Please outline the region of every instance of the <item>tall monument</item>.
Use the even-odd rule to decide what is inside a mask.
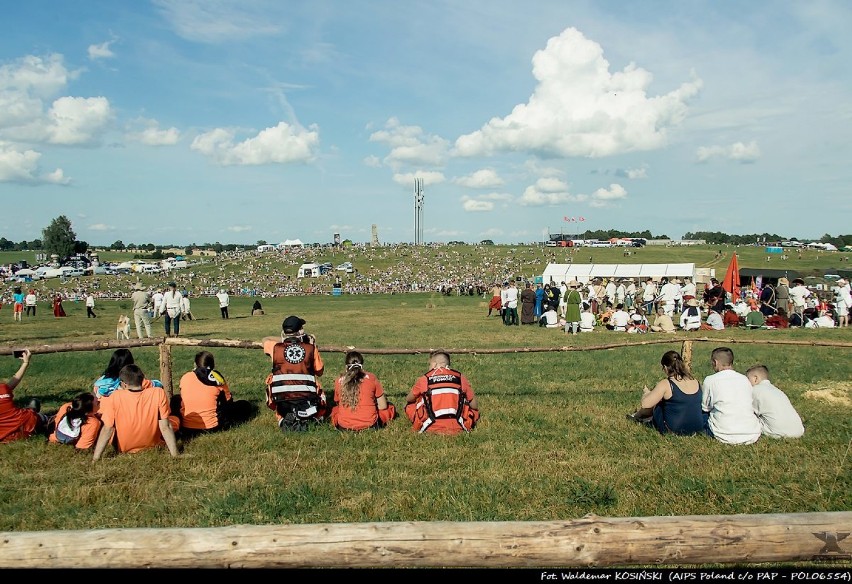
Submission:
[[[423,206],[424,202],[423,187],[423,178],[414,178],[414,201],[415,223],[415,245],[421,245],[424,243],[423,238]]]
[[[371,233],[371,246],[375,247],[379,246],[379,243],[377,231],[377,226],[376,224],[372,224]]]

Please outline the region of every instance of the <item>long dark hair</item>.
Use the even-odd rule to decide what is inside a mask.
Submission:
[[[95,397],[92,393],[86,392],[78,395],[72,400],[71,405],[66,414],[68,420],[82,419],[84,424],[86,422],[87,414],[94,412]]]
[[[679,352],[671,350],[665,353],[662,357],[660,363],[665,368],[667,377],[674,378],[679,380],[684,379],[693,379],[691,371],[688,365],[684,362]]]
[[[341,404],[354,410],[357,406],[359,401],[359,389],[361,381],[366,375],[363,369],[363,356],[357,351],[349,351],[345,357],[345,363],[346,369],[341,378]]]
[[[124,366],[135,363],[132,353],[127,349],[122,348],[114,350],[109,363],[103,373],[104,377],[109,378],[118,379],[119,373]]]

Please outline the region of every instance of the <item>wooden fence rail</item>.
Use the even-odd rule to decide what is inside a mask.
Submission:
[[[671,337],[667,335],[662,338],[584,346],[483,348],[451,348],[452,354],[474,354],[478,355],[609,350],[618,348],[664,344],[682,343],[681,355],[687,364],[691,366],[692,343],[711,342],[719,346],[734,344],[750,344],[852,348],[852,343],[836,341],[808,341],[773,339],[744,339],[697,337]],[[35,354],[116,349],[155,346],[160,347],[160,378],[168,393],[172,395],[172,371],[171,346],[191,346],[213,348],[229,348],[262,349],[262,342],[230,339],[203,339],[157,337],[142,339],[90,341],[50,344],[27,344],[28,348]],[[379,349],[358,347],[357,350],[363,354],[388,355],[426,355],[439,347],[406,349],[400,348]],[[321,346],[319,351],[329,353],[346,353],[354,347]],[[0,346],[0,355],[11,355],[20,345]]]
[[[748,564],[812,561],[826,562],[826,566],[850,566],[852,546],[843,539],[852,531],[852,512],[823,513],[619,518],[586,517],[572,521],[520,522],[399,522],[245,526],[209,528],[150,528],[0,533],[0,568],[294,568],[315,567],[364,568],[452,567],[527,568],[607,567],[644,565],[673,566],[688,564]]]

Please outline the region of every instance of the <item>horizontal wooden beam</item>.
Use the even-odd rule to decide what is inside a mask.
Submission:
[[[212,528],[146,528],[0,533],[0,568],[238,568],[371,567],[520,567],[531,568],[606,567],[648,565],[662,566],[817,561],[848,566],[852,555],[852,538],[844,539],[852,530],[852,512],[827,512],[823,513],[621,518],[587,517],[571,521],[521,522],[394,522],[248,526],[244,525]]]

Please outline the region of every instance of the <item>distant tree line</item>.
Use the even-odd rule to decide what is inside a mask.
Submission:
[[[746,245],[757,243],[761,245],[786,241],[798,241],[803,243],[807,243],[813,241],[812,239],[799,239],[795,237],[788,237],[775,234],[764,233],[760,234],[733,235],[720,232],[691,232],[685,234],[683,239],[690,240],[703,240],[712,245],[721,244]],[[818,241],[822,243],[830,243],[839,249],[847,245],[852,245],[852,235],[843,235],[833,236],[829,234],[825,234]]]

